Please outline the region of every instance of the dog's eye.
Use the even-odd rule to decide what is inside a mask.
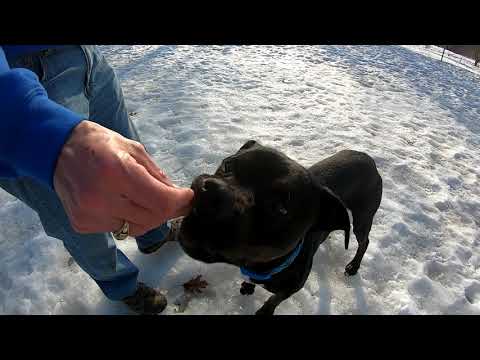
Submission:
[[[278,210],[278,212],[282,215],[287,215],[288,213],[288,212],[284,205],[280,204],[277,210]]]

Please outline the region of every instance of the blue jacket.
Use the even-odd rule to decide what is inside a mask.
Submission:
[[[64,144],[75,126],[86,117],[73,112],[49,99],[46,90],[41,84],[36,74],[29,70],[21,68],[11,69],[6,58],[39,51],[47,46],[11,46],[1,45],[0,50],[0,178],[14,178],[20,176],[32,177],[53,189],[53,176],[58,156]]]

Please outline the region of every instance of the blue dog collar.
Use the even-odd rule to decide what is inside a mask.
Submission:
[[[253,280],[262,281],[268,280],[274,275],[282,271],[291,265],[296,258],[300,252],[302,248],[304,240],[302,240],[295,249],[288,257],[283,263],[266,273],[256,273],[247,269],[243,267],[240,267],[240,270],[243,275]]]

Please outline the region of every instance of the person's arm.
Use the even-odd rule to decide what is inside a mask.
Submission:
[[[164,173],[159,169],[140,143],[130,140],[75,113],[48,99],[47,94],[34,73],[26,69],[10,69],[0,46],[0,177],[22,175],[33,177],[55,190],[61,201],[74,230],[81,233],[94,233],[114,231],[120,228],[125,220],[130,223],[130,235],[137,236],[157,227],[169,219],[189,214],[194,193],[191,189],[175,187]]]
[[[10,69],[2,47],[0,47],[0,177],[21,176],[28,176],[38,180],[53,189],[53,177],[57,159],[64,144],[75,126],[86,118],[50,100],[47,95],[36,74],[27,69],[20,68]]]
[[[0,47],[0,74],[9,70],[9,66],[7,61],[3,50],[1,46]]]

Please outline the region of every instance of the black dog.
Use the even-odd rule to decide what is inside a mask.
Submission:
[[[335,230],[343,230],[345,234],[345,248],[348,249],[351,226],[359,244],[355,257],[345,268],[346,275],[356,274],[368,245],[373,218],[380,204],[382,195],[382,181],[373,159],[364,153],[348,150],[342,151],[306,169],[280,152],[263,146],[252,140],[244,144],[236,154],[225,159],[214,175],[200,175],[191,183],[195,194],[192,212],[183,220],[179,235],[179,242],[186,253],[193,258],[206,263],[221,262],[237,265],[250,281],[242,283],[241,294],[253,294],[255,283],[261,285],[273,294],[256,314],[273,314],[276,306],[302,288],[310,272],[314,255],[320,244]]]

